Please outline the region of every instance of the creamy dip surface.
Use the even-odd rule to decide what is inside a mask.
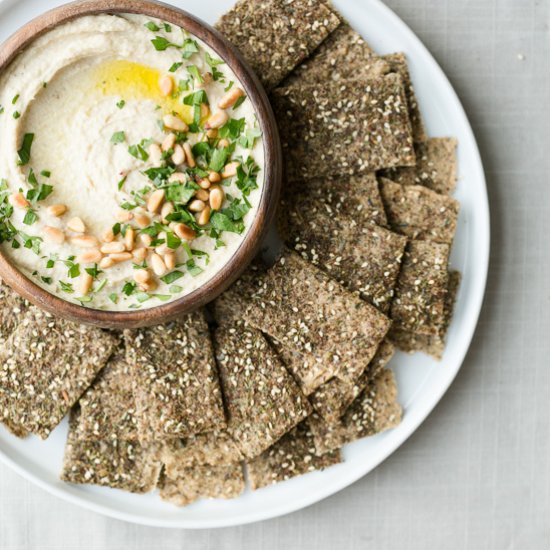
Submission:
[[[95,309],[122,310],[153,307],[178,298],[203,285],[225,265],[238,248],[255,217],[263,180],[263,143],[254,108],[231,69],[203,41],[173,25],[136,15],[83,17],[59,27],[38,39],[9,66],[0,79],[0,240],[3,250],[23,273],[50,292],[70,301]]]

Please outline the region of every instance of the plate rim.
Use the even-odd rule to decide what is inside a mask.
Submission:
[[[18,474],[47,492],[66,501],[105,516],[131,523],[147,526],[180,529],[209,529],[243,525],[287,515],[312,505],[341,491],[366,475],[376,468],[408,440],[426,419],[443,397],[456,377],[470,348],[484,301],[490,257],[490,214],[486,179],[478,143],[461,101],[445,73],[426,46],[405,22],[390,8],[380,0],[370,0],[371,5],[395,25],[403,36],[414,42],[431,67],[438,75],[440,83],[444,86],[446,95],[452,99],[459,118],[470,143],[474,164],[472,171],[478,174],[483,185],[479,190],[482,203],[480,212],[484,215],[476,221],[484,228],[476,243],[478,251],[477,260],[483,264],[478,266],[479,275],[471,289],[469,322],[465,324],[462,340],[466,343],[457,355],[456,365],[453,370],[420,407],[410,425],[399,427],[392,431],[393,436],[388,438],[389,442],[373,463],[350,471],[342,475],[339,481],[312,493],[305,494],[301,497],[283,505],[272,506],[268,509],[260,508],[237,517],[220,517],[204,520],[181,518],[169,519],[153,518],[137,513],[127,513],[102,504],[98,504],[83,496],[72,494],[69,487],[55,485],[43,480],[39,475],[21,466],[0,446],[0,461],[12,469]],[[14,0],[0,0],[0,8],[7,8],[14,4]]]

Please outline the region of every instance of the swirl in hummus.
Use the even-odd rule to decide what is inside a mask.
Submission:
[[[178,298],[201,286],[223,267],[239,247],[257,210],[263,176],[263,143],[254,110],[234,72],[204,43],[180,28],[141,16],[129,15],[101,15],[78,18],[43,35],[13,61],[0,79],[0,240],[3,250],[23,273],[53,294],[95,309],[122,310],[152,307]]]

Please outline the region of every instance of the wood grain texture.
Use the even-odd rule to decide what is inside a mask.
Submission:
[[[239,248],[225,266],[200,288],[177,300],[157,307],[143,310],[116,312],[96,310],[68,302],[50,293],[37,285],[20,272],[0,250],[0,277],[18,293],[39,307],[53,314],[75,321],[107,328],[128,328],[148,326],[172,320],[213,300],[234,282],[257,253],[270,225],[273,221],[281,186],[282,174],[282,155],[277,126],[268,98],[257,77],[234,47],[217,31],[203,21],[184,11],[157,1],[111,0],[82,0],[52,10],[33,20],[10,37],[0,48],[0,72],[15,59],[18,54],[32,43],[35,39],[59,25],[85,15],[128,13],[138,13],[163,20],[183,28],[206,43],[223,59],[236,75],[254,106],[263,135],[265,161],[263,186],[257,213]]]

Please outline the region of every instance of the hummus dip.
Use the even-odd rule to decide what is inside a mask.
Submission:
[[[182,29],[158,20],[132,15],[99,15],[79,18],[44,34],[12,62],[0,79],[0,245],[17,268],[53,294],[91,308],[113,310],[148,308],[179,298],[204,284],[226,264],[242,242],[257,210],[263,178],[263,143],[254,109],[234,73],[205,43]]]

